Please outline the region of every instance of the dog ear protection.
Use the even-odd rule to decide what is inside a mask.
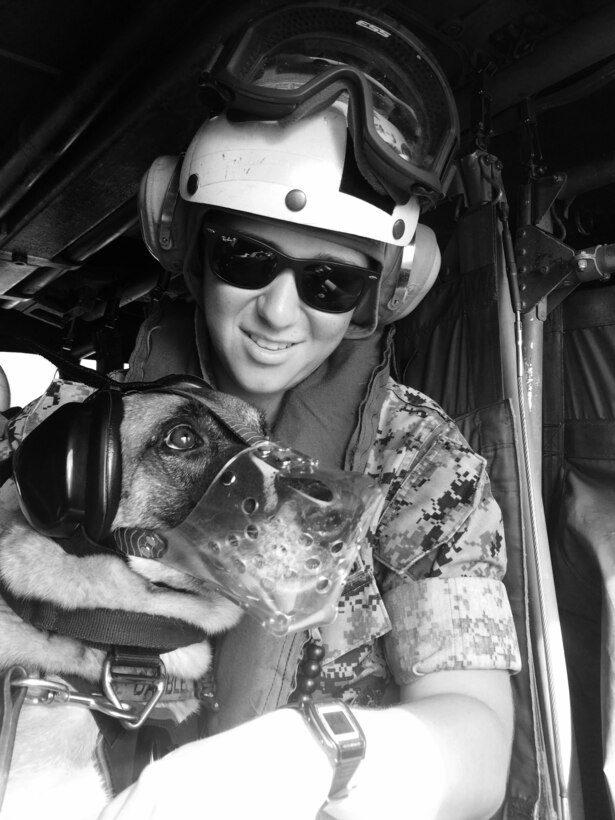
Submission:
[[[99,543],[108,535],[119,504],[121,489],[121,468],[120,427],[122,416],[122,395],[120,390],[99,390],[82,403],[71,402],[61,406],[28,434],[14,455],[13,468],[23,513],[34,529],[49,537],[64,538],[71,536],[81,525],[91,540]]]
[[[179,192],[179,180],[183,156],[164,156],[157,158],[143,176],[139,189],[138,200],[140,222],[143,239],[150,252],[166,270],[176,273],[182,272],[186,253],[185,216],[186,203]],[[407,247],[390,246],[392,253],[402,253],[397,280],[386,285],[387,296],[379,301],[378,324],[388,324],[396,321],[411,312],[418,304],[432,286],[440,267],[440,253],[434,232],[428,226],[418,223],[413,241]]]

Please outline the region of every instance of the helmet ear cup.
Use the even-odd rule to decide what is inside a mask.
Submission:
[[[413,241],[403,249],[397,280],[392,292],[388,288],[386,301],[382,300],[379,309],[379,324],[389,324],[402,318],[414,310],[432,287],[440,269],[441,255],[434,231],[428,226],[418,223]]]
[[[96,393],[83,403],[71,402],[63,405],[42,421],[28,434],[14,454],[13,468],[22,511],[33,528],[45,535],[57,538],[70,537],[81,524],[91,539],[99,542],[107,536],[118,508],[121,491],[121,467],[120,428],[122,413],[122,398],[120,393],[104,390]]]
[[[182,214],[185,204],[179,193],[179,185],[180,173],[183,157],[164,155],[156,159],[142,177],[138,193],[138,206],[141,230],[144,241],[150,252],[166,270],[181,274],[185,253],[184,220]]]

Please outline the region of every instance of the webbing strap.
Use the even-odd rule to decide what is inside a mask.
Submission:
[[[15,688],[11,684],[14,677],[22,678],[27,674],[25,669],[21,667],[13,667],[1,674],[2,688],[2,696],[0,702],[0,811],[3,802],[6,790],[12,758],[17,725],[20,711],[26,696],[26,689]]]
[[[37,629],[65,635],[97,645],[151,649],[161,653],[202,641],[206,633],[198,627],[175,618],[122,610],[77,608],[68,610],[48,601],[20,598],[14,595],[0,578],[0,594],[17,615]]]
[[[1,486],[12,477],[13,473],[12,459],[12,455],[0,462],[0,486]]]

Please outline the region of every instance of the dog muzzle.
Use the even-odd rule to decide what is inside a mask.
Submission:
[[[273,634],[281,637],[289,632],[329,623],[335,619],[339,599],[367,532],[383,501],[382,493],[375,482],[357,473],[319,469],[316,461],[296,451],[266,440],[244,450],[232,458],[218,474],[188,517],[175,528],[155,531],[129,530],[118,533],[117,544],[124,553],[152,558],[199,579],[243,608]]]

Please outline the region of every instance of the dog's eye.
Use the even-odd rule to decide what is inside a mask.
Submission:
[[[185,424],[180,424],[169,430],[165,437],[164,442],[170,449],[177,450],[188,450],[193,449],[201,444],[202,440],[192,428]]]

